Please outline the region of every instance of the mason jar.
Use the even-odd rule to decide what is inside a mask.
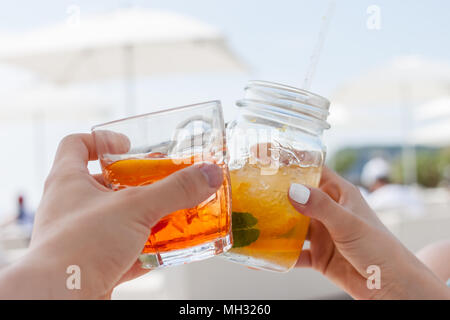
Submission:
[[[224,255],[226,259],[255,268],[281,272],[286,272],[294,266],[300,255],[308,230],[309,218],[296,211],[288,200],[288,189],[293,182],[315,187],[319,185],[326,152],[326,148],[322,141],[322,132],[330,127],[326,120],[329,113],[330,101],[316,94],[290,86],[264,81],[250,81],[245,88],[244,98],[238,101],[239,116],[227,126],[227,140],[232,191],[232,222],[233,248]]]

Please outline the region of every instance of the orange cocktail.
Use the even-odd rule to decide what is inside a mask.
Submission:
[[[228,169],[226,161],[225,128],[220,101],[210,101],[202,103],[173,108],[117,120],[95,126],[92,129],[97,153],[106,186],[116,191],[125,188],[133,188],[154,183],[165,178],[175,172],[205,161],[216,164],[223,169],[224,175],[223,185],[213,194],[195,207],[173,212],[163,218],[149,230],[149,237],[139,257],[143,268],[152,269],[183,264],[213,257],[230,249],[232,244],[231,223],[231,195]],[[179,195],[173,190],[170,201],[176,202]]]
[[[222,165],[224,169],[224,183],[215,194],[195,207],[174,212],[165,217],[152,227],[150,235],[142,252],[144,254],[154,254],[193,247],[205,243],[224,237],[229,233],[230,226],[228,197],[229,193],[229,180],[226,168]],[[113,190],[118,190],[123,188],[150,184],[162,179],[175,172],[193,164],[193,159],[187,159],[151,158],[155,156],[151,154],[149,158],[120,160],[105,166],[103,175],[106,182]]]
[[[261,175],[261,167],[247,163],[242,168],[230,171],[232,190],[233,247],[226,255],[236,262],[244,263],[250,266],[275,271],[287,271],[295,265],[303,246],[307,233],[310,219],[296,211],[289,201],[287,193],[291,184],[295,182],[311,186],[318,186],[321,173],[321,167],[301,167],[297,165],[280,166],[275,174]]]

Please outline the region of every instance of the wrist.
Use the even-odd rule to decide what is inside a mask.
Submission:
[[[24,256],[24,258],[6,268],[2,273],[2,282],[5,290],[2,290],[2,296],[6,299],[72,299],[81,298],[77,292],[70,292],[66,287],[64,277],[68,276],[59,270],[60,268],[45,261],[37,261]]]
[[[2,284],[2,288],[0,292],[0,298],[9,299],[92,299],[96,298],[91,286],[85,284],[82,278],[79,279],[79,287],[74,271],[67,268],[71,265],[57,260],[57,258],[39,257],[30,253],[20,260],[1,271],[0,280]]]
[[[395,269],[395,274],[392,274],[388,283],[385,283],[385,290],[381,292],[380,299],[424,300],[435,299],[433,300],[450,299],[450,289],[439,279],[421,262],[412,254],[408,254],[408,257],[403,257],[403,259],[399,259],[400,262]]]

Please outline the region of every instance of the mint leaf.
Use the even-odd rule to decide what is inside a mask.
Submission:
[[[233,228],[233,248],[235,248],[244,247],[249,245],[257,240],[261,232],[257,229],[250,229],[234,230]]]
[[[233,229],[244,229],[253,227],[257,222],[258,221],[252,214],[245,212],[232,212],[232,223]]]
[[[250,213],[242,212],[232,212],[232,222],[233,244],[233,248],[244,247],[249,245],[257,240],[260,234],[259,229],[253,228],[257,223],[258,220],[252,215]]]

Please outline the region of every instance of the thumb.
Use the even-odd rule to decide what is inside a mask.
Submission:
[[[289,190],[289,198],[291,203],[295,209],[306,216],[313,218],[321,222],[329,232],[333,239],[336,240],[346,241],[353,237],[360,232],[363,226],[362,221],[331,198],[328,194],[317,188],[308,187],[301,184],[292,184]]]
[[[197,205],[215,193],[222,184],[224,177],[222,168],[215,164],[209,163],[203,163],[180,170],[157,182],[147,186],[137,187],[122,190],[122,201],[131,213],[150,227],[157,223],[160,219],[168,214],[181,209],[191,208]]]

